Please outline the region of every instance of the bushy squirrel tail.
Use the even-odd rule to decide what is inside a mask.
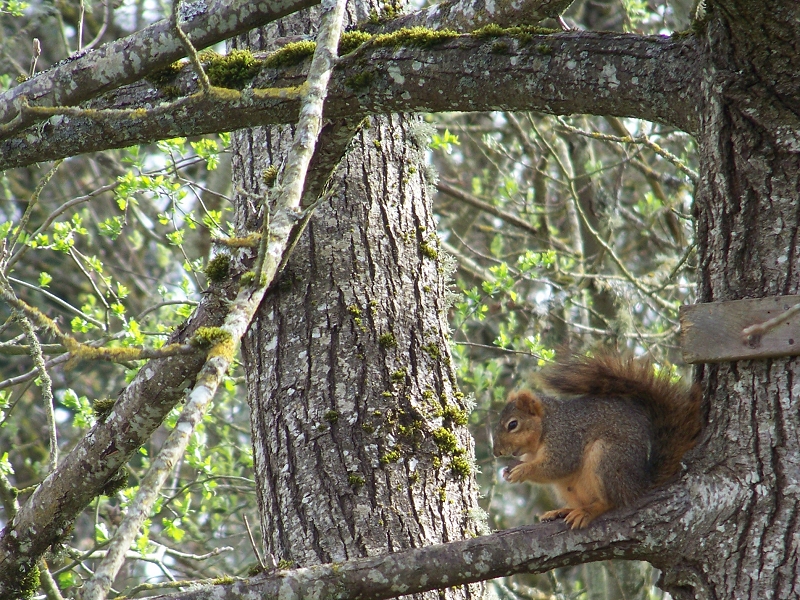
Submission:
[[[597,398],[620,397],[628,398],[641,406],[649,416],[653,425],[653,446],[651,450],[653,486],[664,484],[678,473],[683,454],[695,446],[701,430],[701,392],[698,386],[687,387],[671,381],[668,373],[657,374],[649,360],[639,360],[605,350],[593,357],[573,356],[565,361],[547,367],[539,376],[544,386],[557,395],[584,396],[588,399]]]

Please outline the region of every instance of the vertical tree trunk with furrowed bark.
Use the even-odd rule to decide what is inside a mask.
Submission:
[[[298,566],[344,560],[459,539],[476,534],[480,525],[472,463],[472,440],[465,426],[465,403],[457,388],[448,345],[447,304],[449,266],[438,246],[424,161],[425,129],[419,118],[397,116],[364,122],[330,183],[330,196],[318,207],[278,283],[268,294],[242,345],[252,414],[258,492],[265,548],[279,561]],[[239,222],[252,224],[256,199],[266,194],[263,172],[271,164],[280,165],[291,134],[285,130],[247,130],[234,134],[234,185],[253,194],[239,194]],[[477,589],[464,587],[447,593],[449,597],[470,597]]]
[[[700,266],[700,301],[709,302],[800,293],[800,101],[799,4],[785,1],[774,11],[754,2],[725,2],[725,19],[711,19],[707,33],[708,66],[701,83],[706,99],[698,138],[702,169],[696,196]],[[677,598],[717,598],[784,599],[800,597],[800,362],[794,357],[706,365],[701,373],[709,407],[705,442],[692,465],[691,491],[697,511],[708,511],[697,519],[697,532],[678,552],[682,555],[664,571],[666,588]]]

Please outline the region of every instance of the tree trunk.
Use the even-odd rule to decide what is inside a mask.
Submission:
[[[797,107],[800,54],[790,43],[798,40],[797,4],[794,8],[794,23],[775,20],[771,9],[728,1],[725,20],[712,20],[707,31],[708,61],[701,84],[706,96],[698,139],[702,169],[696,196],[700,265],[699,300],[705,302],[800,293],[800,249],[797,238],[800,227],[800,129],[786,126],[799,123]],[[681,556],[665,574],[664,585],[676,598],[796,598],[800,596],[798,485],[800,478],[800,414],[798,410],[800,363],[795,357],[707,365],[701,372],[708,405],[708,419],[702,448],[695,452],[690,489],[697,512],[694,534],[679,551]],[[781,29],[794,26],[792,34]]]
[[[363,125],[329,185],[330,194],[317,209],[276,287],[268,294],[242,345],[251,407],[258,498],[262,514],[262,534],[267,551],[285,566],[336,562],[477,535],[481,523],[474,476],[472,439],[465,426],[467,406],[457,387],[449,353],[446,297],[450,266],[439,248],[432,217],[428,177],[424,166],[425,128],[418,117],[373,118]],[[271,163],[280,166],[289,131],[257,129],[238,132],[234,137],[234,188],[248,190],[238,201],[238,223],[253,225],[253,198],[264,197],[267,190],[262,174]],[[469,597],[480,588],[463,587],[447,594],[451,597]]]

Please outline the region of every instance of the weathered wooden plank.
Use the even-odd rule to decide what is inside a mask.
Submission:
[[[747,335],[746,328],[765,323],[782,315],[800,302],[800,294],[765,298],[707,303],[682,306],[680,312],[682,356],[687,363],[701,363],[800,355],[800,315],[796,313],[787,315],[766,331]]]

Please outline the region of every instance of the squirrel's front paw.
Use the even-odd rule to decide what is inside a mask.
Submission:
[[[524,463],[518,462],[516,464],[506,467],[503,472],[503,476],[505,480],[511,483],[516,483],[522,481],[525,477]]]
[[[508,465],[504,468],[502,472],[502,476],[504,480],[512,482],[517,480],[512,480],[510,479],[512,471],[513,471],[522,464],[518,459],[512,458]]]

